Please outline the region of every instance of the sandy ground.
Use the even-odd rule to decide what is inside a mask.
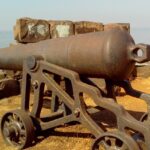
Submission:
[[[31,147],[26,149],[29,150],[60,150],[58,149],[67,150],[90,150],[90,148],[92,141],[92,136],[88,130],[84,127],[81,125],[77,124],[75,125],[65,125],[65,127],[60,127],[48,132],[44,133],[40,136],[37,137],[37,142]],[[122,105],[132,114],[137,118],[139,119],[142,114],[147,110],[147,107],[144,101],[143,101],[129,96],[124,95],[117,97],[117,99],[118,103]],[[15,96],[10,98],[4,99],[0,101],[0,119],[4,113],[13,109],[19,108],[20,107],[20,103],[21,97],[19,96]],[[150,93],[150,78],[138,78],[132,82],[132,84],[134,88],[145,92]],[[106,122],[109,124],[107,128],[111,128],[111,124],[113,124],[113,118],[107,113],[103,112],[102,116],[100,117],[107,118]],[[14,150],[14,148],[6,146],[0,135],[0,144],[1,148],[0,149],[7,150]],[[108,117],[106,117],[107,114]]]

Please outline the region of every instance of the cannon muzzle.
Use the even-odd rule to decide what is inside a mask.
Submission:
[[[150,45],[142,44],[138,44],[136,45],[135,45],[131,51],[132,51],[131,54],[132,59],[137,62],[142,63],[150,60]]]

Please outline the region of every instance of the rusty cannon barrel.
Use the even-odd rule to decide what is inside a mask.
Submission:
[[[45,61],[61,66],[65,68],[73,70],[77,72],[82,75],[92,77],[99,77],[113,79],[127,79],[132,71],[136,62],[144,62],[149,60],[150,56],[150,50],[149,45],[139,44],[135,44],[133,39],[130,34],[124,31],[114,30],[110,30],[108,31],[98,32],[78,35],[65,38],[52,39],[30,44],[21,44],[7,48],[0,49],[0,69],[6,69],[21,70],[22,68],[23,60],[30,56],[42,56]]]

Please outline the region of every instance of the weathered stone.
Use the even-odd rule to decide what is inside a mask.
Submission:
[[[20,45],[24,43],[19,43],[19,42],[15,40],[13,41],[9,44],[10,48],[12,46]]]
[[[52,20],[52,21],[50,20],[49,22],[50,26],[50,30],[51,38],[66,37],[67,37],[74,34],[74,29],[73,22],[71,21],[64,21],[66,20],[62,21],[58,21]]]
[[[6,72],[4,70],[0,70],[0,80],[4,79],[6,76]]]
[[[75,34],[80,34],[92,32],[103,31],[103,24],[101,23],[95,22],[83,21],[79,21],[81,22],[77,22],[73,23],[75,24]]]
[[[50,38],[50,30],[49,23],[47,21],[43,20],[39,20],[28,18],[20,18],[22,19],[18,19],[15,26],[14,27],[14,36],[15,40],[19,41],[17,42],[25,43],[29,43],[36,42]]]
[[[19,81],[15,80],[10,78],[9,80],[9,78],[5,78],[5,79],[0,80],[0,99],[16,95],[19,95],[20,93],[20,85]]]
[[[124,30],[130,32],[130,24],[128,23],[111,23],[104,25],[104,31],[114,29]]]

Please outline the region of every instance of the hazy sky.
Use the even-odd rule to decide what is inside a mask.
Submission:
[[[149,28],[150,26],[150,0],[0,0],[0,30],[12,30],[13,26],[18,18],[23,17],[39,18],[46,19],[59,19],[63,20],[64,19],[76,21],[77,20],[81,20],[94,21],[103,22],[104,24],[112,22],[128,22],[130,23],[132,27],[140,27],[145,28],[143,27]]]

